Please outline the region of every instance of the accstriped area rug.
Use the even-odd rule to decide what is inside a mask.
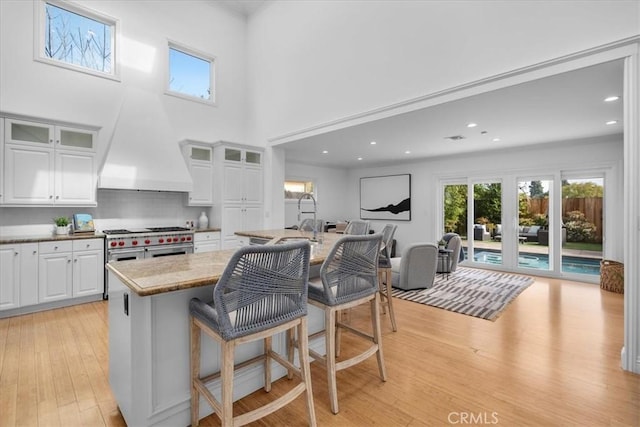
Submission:
[[[445,309],[451,311],[488,320],[495,320],[511,301],[535,281],[531,277],[471,268],[458,267],[456,271],[447,278],[437,273],[433,287],[426,289],[421,289],[406,291],[393,288],[393,296],[402,299]]]

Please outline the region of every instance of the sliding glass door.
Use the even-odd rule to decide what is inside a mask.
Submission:
[[[529,179],[519,179],[517,183],[518,225],[517,236],[517,268],[551,271],[555,270],[551,250],[553,242],[553,230],[551,218],[553,214],[553,179],[535,178]]]
[[[571,174],[563,174],[562,179],[562,272],[574,274],[599,275],[599,263],[603,253],[604,223],[604,179],[602,175],[585,173],[575,173]]]
[[[469,225],[469,238],[473,240],[470,246],[471,253],[470,258],[474,261],[482,264],[503,265],[502,252],[502,186],[501,182],[493,181],[486,181],[473,183],[469,197],[473,200],[473,223]]]

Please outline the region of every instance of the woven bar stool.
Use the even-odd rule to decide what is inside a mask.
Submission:
[[[214,289],[212,302],[206,303],[197,298],[190,300],[191,356],[191,426],[199,425],[199,399],[202,394],[220,418],[223,426],[237,426],[246,424],[266,416],[289,403],[301,394],[305,393],[309,425],[316,426],[309,366],[307,316],[308,276],[310,248],[308,242],[297,241],[283,244],[243,247],[234,254]],[[271,388],[271,361],[277,362],[299,377],[301,381],[287,393],[263,406],[241,415],[233,417],[233,382],[235,369],[257,363],[264,364],[264,388],[268,393]],[[219,372],[200,378],[201,330],[221,345],[221,368]],[[300,369],[271,348],[271,337],[277,333],[296,329],[299,337],[298,344]],[[236,345],[264,339],[264,354],[235,366],[234,357]],[[217,400],[205,385],[218,377],[221,381],[221,401]]]
[[[325,330],[311,336],[310,340],[321,335],[325,335],[326,357],[310,349],[311,358],[324,362],[327,372],[331,409],[334,414],[339,412],[336,379],[336,372],[359,363],[376,353],[381,380],[386,381],[386,373],[383,356],[379,312],[379,296],[377,278],[378,257],[382,238],[381,234],[345,236],[336,242],[320,269],[321,283],[309,282],[309,303],[325,311]],[[340,320],[339,312],[368,302],[370,303],[371,313],[372,334],[367,331],[358,330]],[[371,342],[371,345],[361,353],[345,360],[336,361],[342,328],[349,331]]]
[[[378,264],[378,276],[381,305],[383,315],[388,309],[393,331],[397,331],[397,326],[392,301],[392,285],[391,251],[393,243],[393,239],[397,226],[391,224],[387,224],[382,231],[382,246]]]
[[[344,234],[357,235],[365,235],[369,233],[370,221],[354,220],[349,222],[344,231]]]

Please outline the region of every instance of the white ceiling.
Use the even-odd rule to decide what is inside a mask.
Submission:
[[[215,3],[220,4],[245,16],[249,16],[265,5],[267,2],[267,0],[211,0]]]
[[[504,149],[535,144],[595,137],[622,133],[623,104],[622,98],[615,102],[603,102],[604,98],[611,95],[623,96],[623,62],[619,60],[561,74],[391,117],[282,144],[286,151],[287,160],[308,164],[338,167],[366,167],[434,157],[494,149]],[[465,139],[450,142],[446,136],[463,135]],[[479,124],[474,128],[466,128],[470,121]],[[618,120],[616,125],[605,125],[608,120]]]

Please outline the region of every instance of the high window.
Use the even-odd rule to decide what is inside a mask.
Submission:
[[[292,180],[288,180],[284,182],[285,199],[293,200],[297,200],[305,193],[312,193],[315,197],[315,187],[313,181]]]
[[[215,103],[215,93],[214,89],[215,75],[215,57],[169,41],[168,67],[169,71],[167,90],[168,94],[192,100],[213,104]]]
[[[117,69],[114,54],[116,50],[115,44],[117,28],[117,20],[73,4],[56,0],[48,0],[39,3],[37,33],[37,51],[35,56],[36,60],[80,71],[105,77],[115,78]]]

